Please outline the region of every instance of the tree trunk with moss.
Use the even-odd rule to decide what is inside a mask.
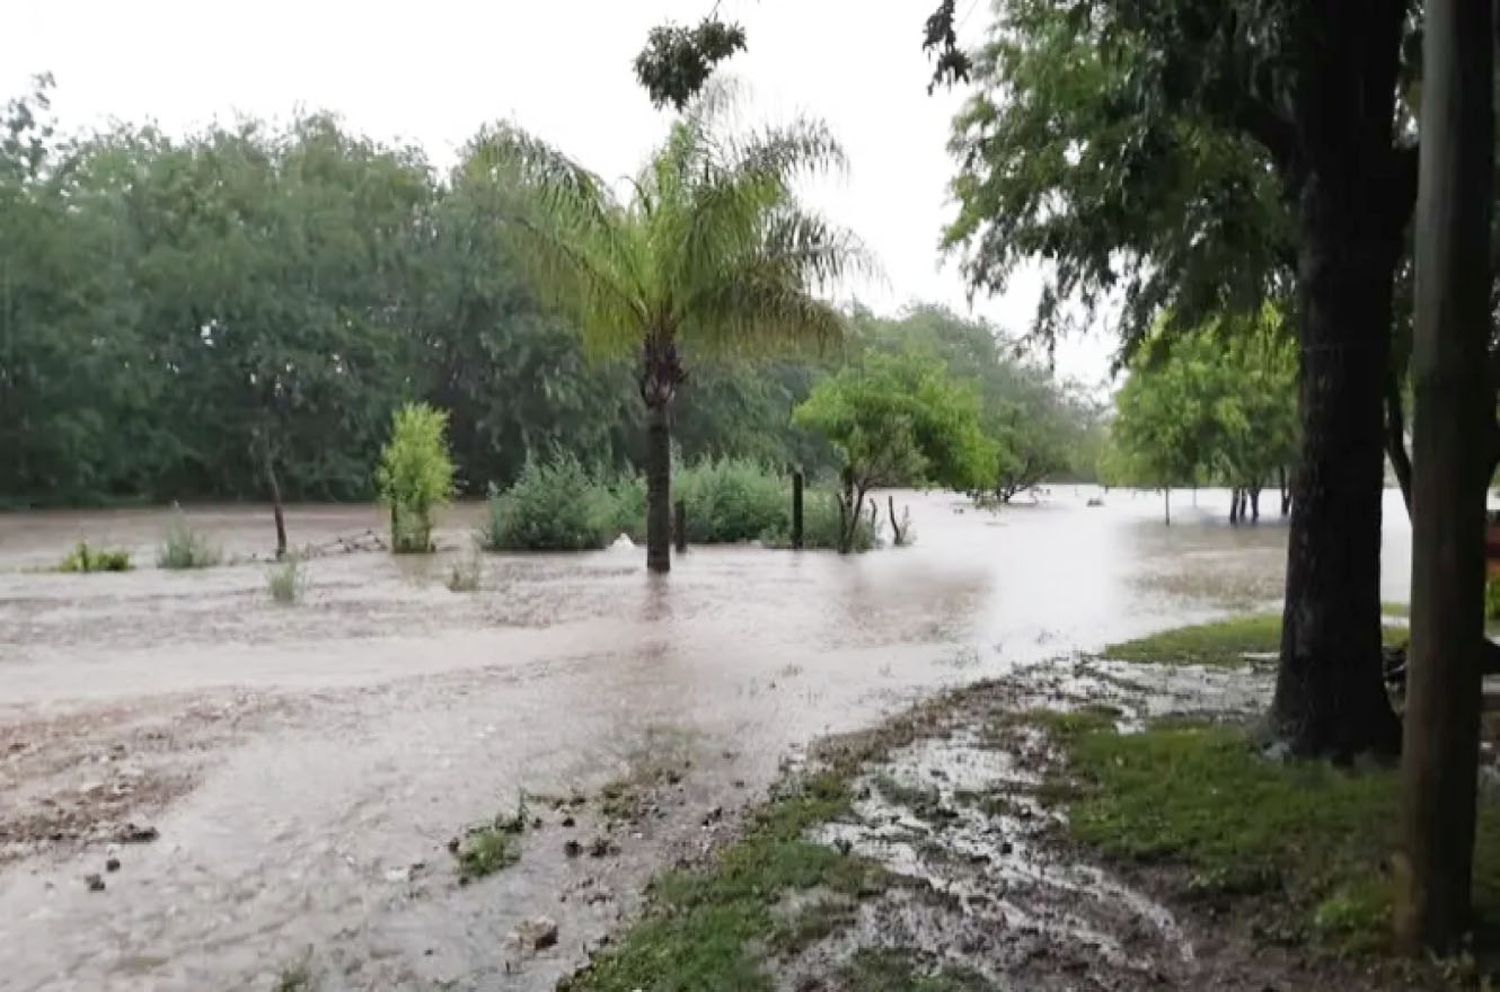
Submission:
[[[1486,377],[1491,208],[1494,160],[1493,83],[1493,10],[1488,0],[1429,0],[1426,11],[1420,188],[1415,246],[1416,278],[1413,372],[1415,403],[1411,497],[1413,532],[1410,657],[1403,753],[1402,849],[1397,859],[1397,934],[1402,947],[1411,953],[1456,951],[1470,924],[1483,637],[1485,513],[1489,445],[1474,444],[1476,425],[1491,427],[1481,435],[1493,444],[1495,397]]]

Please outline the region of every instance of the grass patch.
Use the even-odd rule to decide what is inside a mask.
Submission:
[[[272,598],[277,604],[288,605],[298,603],[305,594],[307,583],[306,572],[298,558],[289,554],[283,561],[270,567],[267,573],[267,587]]]
[[[483,569],[482,561],[477,552],[468,557],[451,565],[445,584],[449,590],[456,593],[475,592],[480,588]]]
[[[1248,898],[1260,934],[1277,940],[1310,941],[1333,950],[1370,951],[1386,946],[1392,899],[1389,859],[1397,844],[1399,787],[1395,770],[1344,771],[1322,762],[1274,762],[1263,758],[1244,727],[1194,723],[1161,724],[1137,734],[1118,734],[1113,727],[1081,725],[1058,716],[1043,719],[1066,757],[1063,787],[1050,791],[1067,806],[1069,830],[1076,839],[1110,857],[1132,862],[1173,864],[1189,871],[1183,896],[1219,900]],[[1500,919],[1500,810],[1492,800],[1481,800],[1474,900],[1487,923]]]
[[[840,978],[850,988],[866,992],[988,992],[997,988],[981,975],[968,969],[945,968],[928,960],[928,955],[917,949],[883,948],[860,949],[840,971]]]
[[[795,942],[797,929],[777,920],[776,908],[788,892],[818,889],[853,900],[879,893],[886,885],[885,873],[869,862],[803,838],[809,829],[848,813],[850,797],[844,776],[825,772],[799,780],[751,818],[742,839],[726,849],[705,869],[670,873],[653,882],[646,916],[611,950],[595,958],[587,968],[558,985],[569,992],[630,992],[637,989],[712,989],[727,992],[769,992],[773,983],[762,967],[763,956],[777,938]],[[817,925],[833,925],[835,918],[821,917]]]
[[[84,541],[80,541],[59,566],[59,571],[67,573],[122,572],[131,570],[132,566],[129,552],[122,550],[93,549]]]
[[[498,825],[489,825],[471,832],[454,853],[457,860],[460,883],[466,883],[493,874],[520,861],[520,830]]]
[[[157,551],[156,560],[158,567],[166,569],[195,569],[217,565],[223,557],[220,549],[209,544],[206,536],[192,528],[182,512],[177,510],[163,535],[163,540]]]
[[[1281,616],[1273,614],[1237,618],[1169,630],[1130,641],[1109,645],[1098,656],[1106,659],[1143,664],[1192,665],[1211,667],[1244,667],[1252,662],[1246,655],[1275,654],[1280,650]],[[1410,634],[1405,627],[1387,626],[1382,632],[1387,645],[1405,644]]]
[[[273,992],[311,992],[315,987],[314,976],[309,961],[305,960],[286,966],[279,972]]]

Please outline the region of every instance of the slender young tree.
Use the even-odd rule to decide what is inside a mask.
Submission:
[[[1485,446],[1474,444],[1473,424],[1494,423],[1494,391],[1486,379],[1486,353],[1489,335],[1490,227],[1494,169],[1493,66],[1494,20],[1491,3],[1472,0],[1427,0],[1424,45],[1423,133],[1415,246],[1416,282],[1413,366],[1415,405],[1412,493],[1413,538],[1411,660],[1403,744],[1403,849],[1398,862],[1397,934],[1408,951],[1453,951],[1469,924],[1475,830],[1483,602],[1484,512],[1491,464]]]
[[[540,291],[574,316],[595,354],[638,354],[637,386],[647,412],[647,565],[654,572],[670,569],[670,441],[673,404],[686,377],[684,352],[707,354],[763,353],[785,347],[838,342],[847,322],[838,309],[816,295],[854,268],[868,268],[868,257],[854,235],[803,208],[792,189],[799,176],[843,170],[844,152],[823,123],[808,120],[738,136],[726,130],[729,91],[712,86],[697,98],[673,125],[666,141],[630,183],[628,199],[618,199],[608,185],[558,151],[516,129],[504,127],[482,134],[473,165],[498,171],[518,188],[514,225]]]

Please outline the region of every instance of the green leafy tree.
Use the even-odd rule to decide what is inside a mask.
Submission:
[[[994,451],[981,432],[979,397],[972,385],[954,382],[937,361],[914,355],[876,354],[820,383],[793,416],[798,425],[820,432],[832,442],[841,459],[841,550],[848,552],[853,545],[866,495],[875,488],[933,483],[956,489],[972,489],[987,478]]]
[[[390,439],[382,452],[376,476],[381,499],[391,508],[393,549],[399,553],[421,553],[432,550],[433,511],[450,500],[454,490],[454,465],[449,455],[446,437],[448,414],[422,403],[407,403],[393,414]]]
[[[964,271],[975,290],[997,289],[1021,259],[1046,258],[1056,268],[1038,309],[1039,329],[1061,329],[1074,304],[1121,300],[1125,349],[1144,339],[1164,311],[1183,330],[1218,314],[1254,314],[1262,302],[1293,299],[1303,360],[1298,461],[1286,583],[1284,637],[1271,722],[1299,753],[1393,752],[1399,731],[1381,682],[1379,574],[1384,398],[1391,362],[1392,294],[1415,194],[1417,126],[1404,101],[1416,74],[1414,3],[1404,0],[1352,4],[1187,0],[1147,5],[1130,0],[1020,0],[998,7],[993,32],[973,67],[978,92],[954,126],[959,214],[947,241],[964,252]]]
[[[636,354],[637,388],[647,413],[647,565],[656,572],[669,570],[671,410],[686,373],[683,353],[744,354],[841,339],[845,317],[813,293],[866,259],[853,236],[800,207],[791,188],[795,177],[842,167],[844,153],[822,124],[807,121],[746,136],[724,133],[724,94],[710,90],[673,126],[668,139],[631,183],[631,199],[621,202],[604,182],[553,149],[518,131],[502,128],[484,135],[476,162],[510,179],[519,190],[516,230],[541,290],[579,323],[587,345],[603,355]]]

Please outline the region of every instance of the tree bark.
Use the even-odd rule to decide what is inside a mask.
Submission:
[[[1170,500],[1170,487],[1163,486],[1165,526],[1170,527],[1171,523]]]
[[[1270,725],[1300,754],[1345,757],[1364,752],[1391,754],[1399,750],[1400,728],[1385,692],[1382,677],[1379,577],[1384,450],[1382,389],[1390,350],[1392,285],[1408,215],[1409,158],[1395,151],[1393,129],[1396,74],[1406,4],[1401,0],[1368,0],[1359,4],[1299,4],[1296,116],[1299,208],[1299,306],[1302,367],[1299,406],[1302,427],[1299,464],[1293,478],[1280,663]]]
[[[1482,650],[1487,451],[1473,441],[1476,430],[1494,420],[1494,395],[1485,374],[1494,157],[1493,84],[1493,9],[1489,0],[1428,0],[1426,11],[1420,188],[1415,246],[1416,276],[1413,376],[1416,408],[1411,503],[1413,526],[1411,629],[1402,779],[1402,850],[1397,858],[1397,936],[1405,951],[1452,953],[1469,926],[1475,828]]]
[[[1261,488],[1258,485],[1251,487],[1248,491],[1251,519],[1252,523],[1257,523],[1260,517],[1259,502]]]
[[[650,572],[669,573],[671,565],[671,495],[670,412],[666,403],[657,403],[648,407],[648,435],[646,477],[647,487],[646,509],[647,521],[647,567]]]
[[[1240,502],[1241,490],[1236,487],[1231,489],[1231,504],[1229,512],[1229,521],[1232,526],[1239,522],[1240,510]]]
[[[1285,518],[1290,512],[1291,500],[1286,468],[1283,466],[1278,469],[1280,504],[1280,515]]]
[[[1399,382],[1393,371],[1387,371],[1385,392],[1386,418],[1386,450],[1403,497],[1408,516],[1412,510],[1412,465],[1407,448],[1405,423]]]

